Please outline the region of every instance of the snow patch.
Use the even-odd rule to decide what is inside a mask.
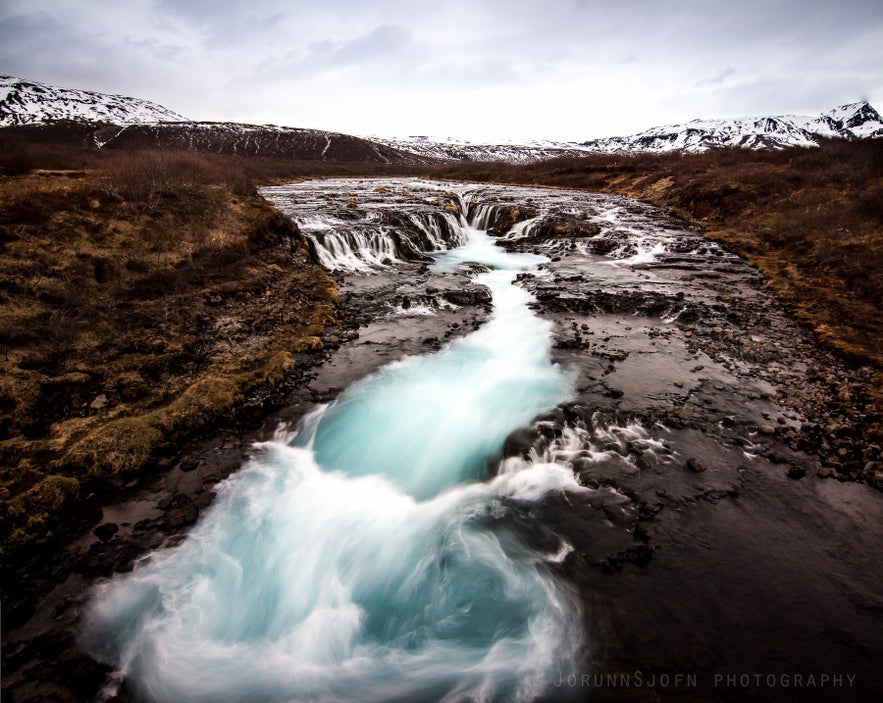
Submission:
[[[123,126],[137,124],[149,124],[159,122],[188,122],[187,118],[150,101],[124,96],[106,94],[85,90],[62,88],[20,79],[7,75],[0,75],[0,127],[36,124],[53,121],[66,120],[92,122],[104,122]]]

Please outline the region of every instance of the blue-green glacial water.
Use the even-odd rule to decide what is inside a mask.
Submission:
[[[330,405],[319,407],[293,431],[257,446],[253,460],[219,486],[216,502],[181,544],[155,553],[132,573],[105,583],[94,596],[83,638],[88,650],[113,666],[136,698],[158,701],[490,701],[547,699],[556,693],[555,683],[577,671],[582,655],[581,615],[575,597],[553,569],[569,548],[562,542],[549,553],[527,546],[508,517],[552,491],[581,490],[570,469],[553,464],[531,463],[501,474],[488,470],[508,433],[567,398],[571,387],[565,371],[550,362],[551,329],[528,308],[532,296],[514,283],[517,273],[537,273],[540,256],[505,253],[486,234],[463,223],[462,246],[433,254],[435,272],[453,271],[464,261],[489,267],[475,278],[492,292],[493,311],[488,323],[430,355],[407,357],[354,384]]]

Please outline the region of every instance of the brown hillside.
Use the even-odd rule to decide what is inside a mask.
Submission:
[[[89,522],[88,503],[158,465],[184,442],[240,415],[248,400],[270,392],[298,370],[293,353],[321,349],[321,333],[334,319],[335,283],[311,259],[297,228],[259,197],[244,174],[221,161],[189,153],[122,153],[102,156],[101,169],[37,171],[0,178],[0,359],[0,535],[6,556],[63,528],[77,530],[75,516]],[[73,166],[93,157],[74,154]],[[39,161],[41,153],[24,155]]]

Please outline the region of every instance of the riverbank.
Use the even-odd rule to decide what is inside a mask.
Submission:
[[[212,485],[241,464],[247,443],[238,429],[256,423],[304,382],[312,364],[326,360],[326,351],[349,338],[349,313],[341,316],[334,280],[314,265],[299,233],[279,217],[232,177],[201,184],[184,181],[184,201],[160,191],[144,190],[144,202],[116,195],[101,178],[95,196],[95,171],[31,173],[17,181],[28,196],[3,195],[11,213],[24,207],[23,221],[4,222],[4,256],[24,238],[35,246],[20,259],[46,264],[46,258],[76,263],[86,274],[71,278],[76,268],[55,270],[46,265],[31,278],[10,277],[20,288],[4,287],[4,311],[22,310],[17,335],[34,331],[29,343],[55,361],[60,377],[32,369],[10,333],[6,354],[17,359],[15,373],[34,371],[42,394],[42,376],[83,385],[61,385],[57,396],[72,402],[29,438],[22,429],[9,446],[36,448],[24,470],[31,471],[52,448],[53,426],[73,428],[63,436],[82,441],[87,431],[131,417],[142,418],[149,443],[126,446],[113,439],[113,451],[95,473],[87,456],[71,475],[79,490],[64,493],[28,491],[40,483],[35,473],[4,497],[30,496],[23,510],[3,512],[11,519],[21,516],[33,536],[22,541],[18,554],[33,554],[85,532],[78,566],[59,560],[46,582],[33,581],[36,570],[15,574],[4,570],[4,583],[34,584],[32,591],[16,602],[25,618],[37,596],[54,589],[62,610],[38,613],[40,622],[72,615],[88,581],[130,566],[134,558],[188,528],[210,498]],[[804,384],[798,374],[781,376],[791,398],[805,394],[821,421],[814,431],[791,436],[792,426],[770,422],[777,445],[768,451],[788,462],[788,443],[810,440],[841,467],[830,474],[842,479],[856,479],[873,462],[874,410],[869,367],[856,364],[846,373],[826,355],[813,361],[814,383]],[[69,631],[66,639],[32,641],[33,648],[12,652],[11,662],[29,668],[28,657],[37,651],[46,678],[56,653],[65,651],[65,666],[51,676],[99,683],[104,673],[67,648],[74,643]],[[726,324],[702,324],[689,329],[692,351],[714,358],[755,352],[750,339],[729,339]],[[415,333],[407,349],[414,351],[463,332],[447,320],[448,329]],[[132,513],[106,515],[101,535],[87,530],[118,497],[134,495]],[[134,350],[133,362],[147,389],[138,386],[143,396],[124,397],[127,367],[121,358]],[[202,392],[207,388],[230,389],[227,385],[193,386],[209,369],[238,385],[221,394]],[[374,346],[367,339],[363,347],[344,351],[342,366]],[[320,313],[315,327],[296,327],[312,309]],[[216,438],[180,452],[188,441],[213,432]],[[110,293],[134,291],[124,306],[115,306]],[[277,340],[293,365],[277,354],[261,357]],[[126,431],[114,436],[130,442],[146,435]],[[379,307],[385,300],[364,297],[354,303]],[[343,383],[328,380],[326,397],[332,397]],[[129,260],[145,260],[148,270],[128,267]],[[764,316],[762,307],[746,311],[743,317]],[[213,238],[211,231],[228,232],[234,239]],[[38,212],[30,215],[25,203],[37,202]],[[141,295],[141,274],[152,293]],[[405,297],[397,293],[386,302],[403,303]],[[103,274],[106,257],[117,267]],[[93,343],[96,333],[106,334],[104,344]],[[43,315],[27,317],[28,304]],[[302,340],[303,352],[287,353]],[[727,196],[721,195],[717,207],[726,208]],[[552,311],[555,302],[550,298],[543,302]],[[73,304],[63,297],[80,294]],[[390,330],[375,330],[376,339]],[[562,337],[560,349],[572,342]]]
[[[336,321],[337,284],[312,259],[306,242],[291,222],[272,209],[243,179],[199,158],[184,154],[143,156],[139,162],[117,160],[98,170],[39,171],[0,180],[3,246],[0,255],[4,375],[0,389],[0,448],[3,558],[6,562],[89,529],[109,497],[132,489],[151,472],[169,470],[185,442],[235,423],[262,418],[297,379],[300,356],[322,351],[322,336]]]

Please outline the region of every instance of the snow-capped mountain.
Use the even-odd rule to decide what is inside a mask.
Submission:
[[[0,75],[0,127],[36,124],[62,120],[101,122],[124,125],[174,121],[188,121],[185,117],[154,103],[141,99],[82,90],[57,87],[35,82],[27,81],[6,75]]]
[[[580,156],[589,153],[628,153],[681,151],[695,153],[727,148],[778,149],[796,146],[807,147],[817,146],[825,139],[883,138],[883,118],[868,102],[858,102],[837,107],[819,116],[779,116],[724,119],[697,119],[684,124],[660,126],[629,136],[592,140],[580,143],[568,142],[532,142],[525,144],[502,144],[484,145],[461,141],[423,137],[411,137],[400,139],[372,139],[392,147],[437,160],[505,161],[515,163],[522,163],[563,156]]]
[[[102,148],[116,149],[139,148],[172,148],[215,153],[284,158],[315,161],[340,161],[382,163],[428,163],[425,159],[370,140],[329,131],[267,125],[254,125],[235,123],[196,122],[176,123],[168,122],[126,126],[107,135],[93,134],[94,142]]]
[[[599,153],[681,151],[694,153],[726,148],[777,149],[795,146],[812,147],[827,139],[852,139],[883,137],[883,119],[868,102],[858,102],[837,107],[819,116],[779,116],[726,119],[697,119],[684,124],[655,127],[635,135],[588,141],[579,145],[583,150]]]
[[[523,144],[511,143],[484,144],[467,141],[421,136],[413,136],[402,138],[385,138],[373,136],[367,138],[386,146],[410,153],[431,161],[502,161],[512,163],[526,163],[553,158],[584,155],[587,150],[575,143],[535,140]]]
[[[725,148],[778,149],[796,146],[811,147],[829,139],[883,138],[883,118],[867,101],[843,105],[817,116],[770,116],[724,119],[698,119],[682,124],[655,127],[633,135],[577,142],[539,141],[485,144],[420,136],[401,138],[357,137],[318,130],[225,123],[193,122],[159,105],[140,99],[51,86],[0,75],[0,127],[26,128],[72,120],[78,128],[92,131],[87,140],[99,147],[123,148],[127,145],[177,147],[197,150],[315,160],[346,160],[397,163],[427,163],[464,160],[526,163],[558,157],[582,156],[593,153],[702,152]],[[105,126],[116,125],[119,131]]]
[[[32,140],[37,129],[46,139],[111,149],[142,148],[180,148],[198,151],[249,156],[265,156],[305,160],[369,162],[376,163],[426,163],[427,159],[367,139],[321,130],[221,122],[195,122],[152,102],[134,98],[52,86],[4,75],[0,77],[0,127],[27,131]]]

